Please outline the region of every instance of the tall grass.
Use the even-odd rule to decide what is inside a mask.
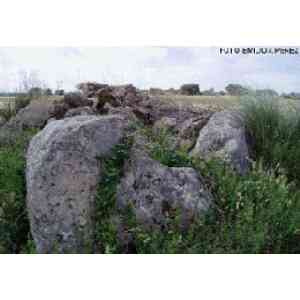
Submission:
[[[245,98],[242,103],[243,110],[245,114],[245,119],[246,129],[249,135],[251,147],[252,155],[255,160],[262,160],[264,165],[268,169],[280,170],[285,173],[289,181],[294,181],[300,186],[300,110],[295,109],[293,110],[288,107],[284,107],[276,98]]]
[[[0,117],[4,118],[5,121],[7,121],[11,118],[16,115],[15,105],[10,102],[9,101],[7,105],[3,105],[3,107],[0,107]]]

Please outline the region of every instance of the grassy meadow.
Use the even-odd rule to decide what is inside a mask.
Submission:
[[[241,104],[242,101],[248,101],[247,96],[244,100],[244,96],[242,99],[238,96],[232,96],[228,95],[224,96],[196,96],[174,95],[162,95],[158,96],[152,96],[157,97],[163,101],[169,102],[181,105],[189,105],[212,109],[212,110],[217,111],[227,109],[238,108]],[[275,100],[281,105],[279,106],[284,107],[290,110],[300,109],[300,100],[287,99],[279,97]],[[253,99],[255,96],[250,96],[249,98]]]
[[[236,106],[239,105],[239,97],[235,96],[195,96],[175,95],[162,95],[157,97],[163,101],[172,102],[181,105],[185,105],[200,106],[204,108],[212,108],[215,110],[220,110],[228,108],[231,108]]]

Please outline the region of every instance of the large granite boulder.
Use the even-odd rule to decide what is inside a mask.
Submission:
[[[118,188],[117,197],[117,207],[121,210],[131,207],[139,223],[147,228],[155,228],[162,229],[167,226],[168,218],[174,217],[174,214],[179,213],[181,228],[187,228],[194,218],[206,212],[212,204],[212,196],[206,188],[202,179],[193,168],[185,167],[168,167],[151,158],[144,146],[146,142],[141,138],[137,138],[132,148],[130,159],[125,168],[125,174]]]
[[[109,156],[113,147],[120,142],[124,134],[126,123],[122,117],[117,115],[99,117],[93,116],[79,116],[51,122],[38,134],[32,139],[27,154],[27,166],[26,170],[27,190],[27,204],[32,234],[38,253],[81,253],[89,250],[93,240],[94,207],[97,185],[101,177],[101,164],[98,158]]]
[[[204,128],[200,132],[195,146],[191,152],[191,156],[199,156],[208,159],[214,157],[223,159],[227,162],[240,174],[245,174],[249,168],[249,153],[246,139],[246,135],[242,113],[235,111],[222,111],[220,112],[216,112],[210,119]]]

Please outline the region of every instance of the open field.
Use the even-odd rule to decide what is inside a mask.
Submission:
[[[191,105],[214,108],[215,110],[219,110],[229,108],[231,108],[238,105],[239,103],[239,97],[233,96],[194,96],[174,95],[169,95],[165,96],[158,96],[161,100],[171,102],[169,101],[182,105]]]
[[[157,99],[157,97],[163,101],[172,102],[181,105],[188,105],[197,106],[205,108],[209,108],[217,111],[225,109],[229,109],[231,108],[238,107],[240,103],[240,97],[236,96],[228,96],[230,95],[222,96],[196,96],[174,95],[162,95],[158,96],[149,96]],[[300,108],[300,101],[298,100],[287,99],[283,98],[279,98],[279,103],[283,106],[281,107],[286,107],[290,109]],[[0,109],[3,108],[10,103],[14,105],[15,97],[0,97]],[[42,101],[52,101],[64,98],[61,96],[44,96],[39,99],[35,100]]]
[[[0,97],[0,109],[5,107],[6,106],[11,103],[13,106],[14,104],[14,99],[16,98],[12,97]]]
[[[5,107],[9,104],[13,106],[14,106],[15,102],[15,97],[0,97],[0,109],[1,109]],[[37,99],[34,99],[34,101],[45,101],[43,102],[58,100],[64,98],[61,96],[43,96]]]
[[[236,96],[195,96],[173,95],[162,95],[160,96],[152,96],[155,97],[159,97],[163,101],[172,102],[181,105],[188,105],[197,106],[205,108],[210,108],[217,111],[220,110],[234,108],[240,106],[240,97]],[[295,100],[283,98],[278,99],[280,106],[290,109],[288,110],[300,109],[300,100]]]

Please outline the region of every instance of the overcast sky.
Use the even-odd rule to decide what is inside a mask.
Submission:
[[[283,55],[272,55],[264,56],[242,55],[227,56],[219,54],[219,48],[208,47],[204,48],[156,47],[104,48],[56,48],[52,47],[46,48],[2,48],[0,50],[0,91],[14,90],[17,84],[20,71],[33,71],[38,73],[39,78],[45,81],[51,88],[55,89],[58,82],[62,82],[66,90],[73,89],[78,82],[88,80],[116,84],[132,83],[141,88],[158,87],[163,88],[178,87],[184,83],[199,83],[201,90],[213,87],[217,90],[221,90],[229,83],[238,83],[250,86],[254,88],[272,88],[280,92],[300,92],[300,55],[291,56]]]

